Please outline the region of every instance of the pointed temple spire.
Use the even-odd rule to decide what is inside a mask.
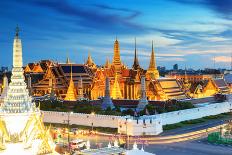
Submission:
[[[88,52],[88,57],[86,62],[85,63],[87,66],[92,67],[96,67],[96,65],[93,60],[91,56],[90,52]]]
[[[68,57],[67,56],[66,63],[67,64],[71,64],[70,58]]]
[[[16,32],[14,41],[13,46],[13,67],[20,67],[20,69],[23,65],[22,54],[22,47],[21,40],[19,38],[19,28],[17,25],[16,30]]]
[[[117,41],[117,36],[116,39],[114,43],[114,54],[112,64],[114,67],[117,73],[119,73],[121,69],[122,65],[120,55],[120,47],[118,39]]]
[[[105,110],[106,109],[109,107],[112,109],[114,108],[114,105],[111,99],[110,94],[110,81],[109,77],[106,77],[105,86],[105,95],[103,99],[103,101],[101,107],[101,108]]]
[[[110,68],[111,66],[109,58],[106,59],[105,68]]]
[[[73,83],[72,70],[72,65],[70,66],[71,70],[71,74],[69,86],[67,91],[66,96],[64,100],[71,101],[76,101],[77,99],[77,95],[74,82]]]
[[[19,32],[20,30],[17,24],[16,29],[15,37],[19,38],[17,37],[19,37]]]
[[[80,100],[84,99],[83,90],[83,84],[82,77],[80,77],[80,79],[78,81],[78,92],[77,99]]]
[[[149,67],[147,71],[147,75],[148,73],[151,78],[155,78],[155,79],[159,78],[159,71],[157,69],[155,55],[153,44],[153,40],[152,43],[152,50],[151,54]]]
[[[152,41],[152,51],[150,59],[149,69],[153,69],[151,70],[156,69],[157,69],[156,64],[155,56],[153,44],[153,39]]]
[[[148,102],[146,94],[146,85],[145,76],[142,76],[141,79],[141,96],[139,102],[139,104],[138,104],[136,109],[138,112],[144,110],[144,109],[146,106],[147,104],[148,106]]]
[[[140,67],[137,55],[137,51],[136,42],[136,37],[135,40],[135,46],[134,59],[134,63],[132,67],[135,71],[136,70],[140,69]]]
[[[118,79],[118,75],[116,72],[115,77],[115,79],[112,91],[112,98],[115,99],[122,99],[122,96],[120,87]]]
[[[27,86],[25,82],[24,71],[22,67],[23,62],[22,57],[22,45],[21,40],[19,37],[19,30],[18,25],[16,29],[16,34],[14,39],[13,48],[13,68],[12,70],[11,81],[8,87],[6,97],[5,95],[4,102],[2,108],[3,112],[12,113],[25,113],[30,111],[34,111],[35,105],[32,101],[32,99],[29,95],[29,90],[28,92]]]

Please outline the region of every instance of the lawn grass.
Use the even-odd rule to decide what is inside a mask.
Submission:
[[[184,121],[178,123],[165,125],[164,124],[163,129],[164,131],[180,128],[185,126],[197,124],[209,121],[209,120],[220,119],[227,118],[232,114],[230,113],[224,113],[217,115],[207,116],[202,118],[190,120]]]

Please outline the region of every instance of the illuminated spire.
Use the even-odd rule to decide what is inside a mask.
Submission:
[[[146,83],[145,78],[143,75],[141,78],[141,96],[139,101],[139,105],[138,103],[136,110],[137,108],[137,111],[141,111],[145,109],[143,108],[147,107],[145,106],[148,105],[148,102],[146,94]]]
[[[23,65],[22,54],[22,47],[21,40],[19,38],[19,28],[17,25],[16,30],[16,32],[14,41],[13,46],[13,67],[20,67],[20,69]]]
[[[109,58],[106,59],[105,68],[110,68],[111,65],[110,62]]]
[[[13,66],[11,78],[11,81],[8,88],[7,93],[7,94],[4,99],[4,104],[2,105],[2,109],[4,112],[11,113],[25,113],[33,110],[35,106],[36,105],[32,102],[32,98],[29,95],[29,90],[28,92],[27,86],[25,82],[24,71],[22,67],[23,62],[22,59],[22,45],[21,40],[19,37],[19,29],[17,25],[16,30],[16,32],[13,45]]]
[[[137,55],[137,51],[136,42],[136,37],[135,39],[135,46],[134,59],[134,63],[132,67],[134,70],[138,70],[140,67]]]
[[[104,108],[104,110],[108,108],[109,106],[112,110],[114,107],[114,105],[111,99],[110,94],[110,81],[109,77],[106,77],[105,86],[105,96],[104,96],[102,105],[101,106],[103,110]]]
[[[15,37],[19,38],[17,37],[19,37],[19,32],[20,30],[17,24],[16,28],[16,32]]]
[[[120,57],[120,48],[119,43],[117,39],[117,36],[114,44],[114,51],[113,62],[112,63],[115,68],[117,73],[121,71],[120,70],[122,66],[122,65]]]
[[[152,42],[152,51],[150,59],[149,69],[152,70],[157,69],[156,64],[155,56],[153,44],[153,40]]]
[[[67,64],[71,64],[70,58],[68,57],[67,56],[66,63]]]
[[[71,74],[69,86],[67,91],[66,96],[64,100],[72,101],[76,101],[77,99],[77,95],[75,87],[73,80],[72,73],[72,65],[70,66],[71,70]]]
[[[90,67],[96,67],[96,66],[90,54],[90,52],[88,52],[88,56],[87,60],[85,64],[89,66]]]
[[[83,90],[83,84],[82,77],[80,77],[80,79],[78,81],[78,92],[77,99],[80,100],[84,99]]]
[[[149,67],[147,71],[147,75],[148,73],[150,77],[153,78],[159,78],[159,73],[157,69],[155,57],[155,54],[153,44],[153,40],[152,42],[152,53],[151,54]]]
[[[120,87],[118,79],[118,75],[116,72],[115,77],[115,79],[112,91],[112,98],[115,99],[122,99],[122,96]]]

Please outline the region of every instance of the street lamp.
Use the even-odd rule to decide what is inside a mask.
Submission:
[[[68,128],[68,148],[69,154],[71,152],[70,147],[70,116],[74,113],[72,112],[68,112],[68,119],[63,121],[66,122],[67,122]]]
[[[92,134],[93,132],[93,117],[95,114],[95,112],[91,112],[92,117],[91,121],[92,120],[91,126],[92,128]]]
[[[126,148],[128,151],[129,147],[129,139],[128,132],[128,128],[127,123],[128,125],[128,118],[126,116]]]

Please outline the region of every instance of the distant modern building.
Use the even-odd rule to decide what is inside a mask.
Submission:
[[[177,71],[178,69],[178,64],[174,64],[173,66],[173,70]]]

